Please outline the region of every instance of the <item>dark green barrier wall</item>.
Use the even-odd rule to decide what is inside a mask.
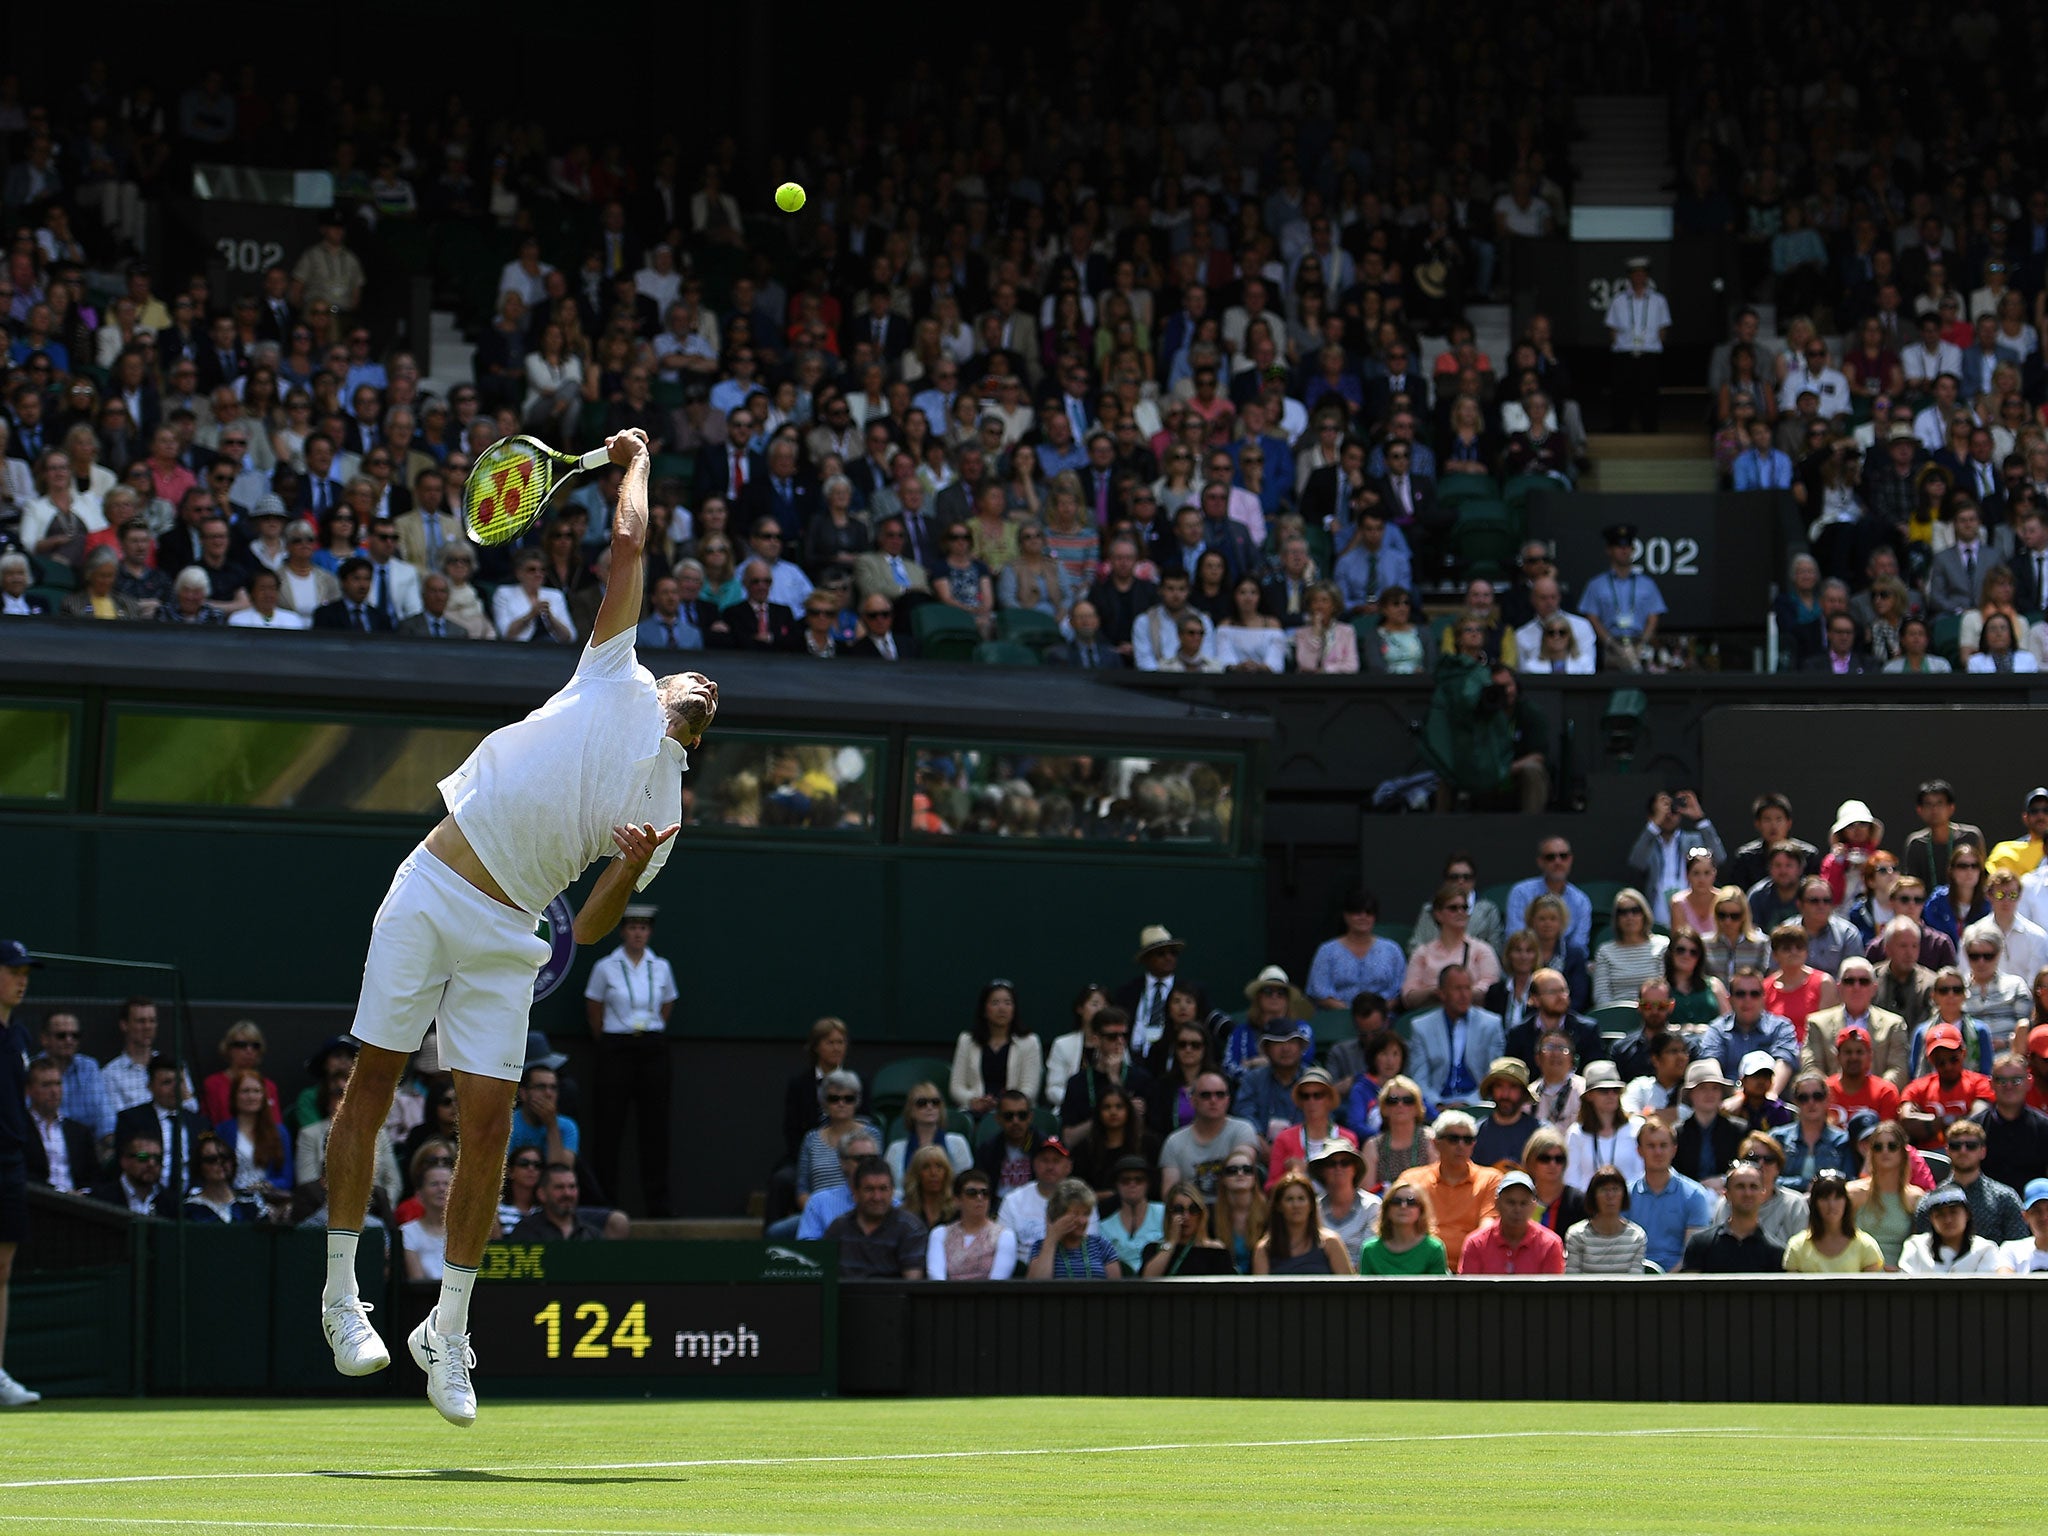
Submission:
[[[119,1265],[15,1276],[11,1286],[7,1363],[11,1374],[50,1397],[121,1396],[136,1391],[132,1267]]]

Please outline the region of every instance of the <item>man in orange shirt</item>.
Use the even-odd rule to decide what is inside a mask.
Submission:
[[[1860,1109],[1869,1109],[1882,1121],[1898,1118],[1901,1091],[1886,1079],[1870,1075],[1875,1052],[1870,1034],[1859,1025],[1845,1025],[1834,1034],[1835,1058],[1840,1070],[1826,1079],[1829,1091],[1828,1115],[1830,1124],[1845,1130],[1850,1116]]]
[[[1996,1096],[1987,1076],[1964,1069],[1964,1042],[1960,1029],[1955,1024],[1937,1023],[1929,1028],[1924,1039],[1926,1059],[1933,1070],[1907,1085],[1902,1096],[1900,1119],[1916,1145],[1944,1145],[1949,1127],[1991,1104]]]
[[[1456,1272],[1466,1239],[1484,1222],[1496,1217],[1496,1194],[1502,1175],[1494,1169],[1474,1166],[1471,1158],[1478,1128],[1470,1115],[1453,1109],[1440,1114],[1432,1127],[1439,1161],[1406,1170],[1395,1182],[1426,1189],[1434,1210],[1434,1233],[1444,1245],[1449,1268]]]

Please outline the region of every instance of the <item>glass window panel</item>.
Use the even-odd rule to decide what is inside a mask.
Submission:
[[[115,714],[110,803],[133,806],[234,807],[309,813],[431,815],[440,809],[437,781],[459,766],[487,732],[481,725],[415,725],[392,721],[319,720],[118,710]]]
[[[694,828],[872,835],[875,827],[875,799],[879,754],[873,745],[717,733],[691,752],[691,768],[684,782],[684,820]]]
[[[8,705],[0,706],[0,743],[6,744],[0,755],[0,800],[62,802],[70,791],[70,763],[73,740],[73,714],[72,710]]]
[[[924,745],[915,750],[913,798],[907,825],[912,838],[992,838],[1031,842],[1071,841],[1186,846],[1226,852],[1232,843],[1235,761],[1179,758],[1140,753],[1016,750]]]

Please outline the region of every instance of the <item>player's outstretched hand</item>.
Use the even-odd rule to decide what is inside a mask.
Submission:
[[[629,427],[607,439],[606,447],[612,462],[623,467],[630,464],[636,457],[649,453],[649,442],[643,430]]]
[[[639,869],[644,869],[658,848],[679,833],[681,824],[674,824],[659,833],[651,823],[636,827],[623,825],[613,827],[614,841],[624,859]]]

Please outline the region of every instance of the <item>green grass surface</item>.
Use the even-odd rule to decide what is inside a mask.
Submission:
[[[446,1427],[422,1402],[335,1407],[300,1400],[61,1403],[0,1418],[0,1528],[42,1532],[259,1531],[527,1532],[530,1536],[859,1532],[1283,1531],[1839,1532],[1860,1520],[1895,1529],[2038,1530],[2048,1411],[1760,1406],[1014,1399],[741,1403],[494,1403],[483,1378],[483,1416],[469,1432]]]

